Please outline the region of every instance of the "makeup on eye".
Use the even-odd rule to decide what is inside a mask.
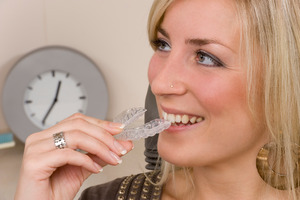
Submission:
[[[155,47],[155,50],[164,51],[170,51],[171,49],[171,45],[163,39],[159,38],[151,42],[154,47]]]
[[[212,54],[204,50],[196,50],[195,53],[196,60],[197,64],[198,64],[209,67],[224,67],[225,65],[221,60]],[[166,40],[161,38],[157,38],[156,40],[152,41],[151,42],[155,50],[163,52],[170,52],[171,50],[171,46]],[[206,42],[205,44],[201,44],[203,45],[207,44]],[[193,40],[188,40],[191,41],[195,41]],[[207,40],[202,40],[205,41],[209,41]],[[190,43],[194,44],[193,42]],[[199,41],[201,40],[196,40]]]
[[[213,55],[203,50],[200,50],[196,51],[196,56],[197,54],[196,59],[197,63],[198,63],[205,66],[218,67],[224,67],[225,65],[220,59]]]

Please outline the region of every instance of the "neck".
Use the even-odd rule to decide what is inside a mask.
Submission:
[[[257,173],[255,164],[251,163],[252,167],[247,166],[243,167],[239,166],[235,166],[234,163],[230,164],[230,163],[226,166],[225,164],[221,166],[207,167],[202,167],[194,168],[193,173],[194,180],[195,184],[195,195],[198,196],[200,195],[203,199],[207,199],[240,200],[240,199],[247,200],[255,200],[259,199],[264,196],[263,192],[267,186],[261,179]]]
[[[244,162],[245,166],[238,165],[238,163],[232,162],[225,164],[206,167],[195,167],[190,171],[192,182],[188,179],[183,171],[177,171],[174,178],[172,176],[166,186],[165,190],[172,198],[170,199],[190,199],[213,200],[241,200],[239,199],[248,200],[256,200],[260,199],[269,200],[286,199],[286,194],[267,185],[260,177],[257,171],[255,162],[248,161],[239,162],[239,164]]]

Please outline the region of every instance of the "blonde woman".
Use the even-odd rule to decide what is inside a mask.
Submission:
[[[299,194],[300,78],[300,0],[155,0],[150,12],[148,25],[149,37],[154,53],[149,66],[148,77],[153,94],[155,95],[160,116],[172,121],[171,127],[160,134],[158,141],[158,150],[164,162],[161,169],[154,173],[134,175],[121,178],[103,185],[92,187],[83,192],[81,199],[155,199],[168,200],[172,199],[183,200],[193,199],[210,200],[222,199],[239,200],[265,200],[284,199],[299,200]],[[81,115],[76,115],[49,129],[32,135],[27,142],[19,185],[15,199],[73,199],[86,176],[98,171],[106,164],[117,164],[121,155],[129,151],[132,146],[130,142],[115,141],[111,136],[120,132],[119,124],[100,121]],[[64,131],[67,149],[53,149],[52,133]],[[81,148],[91,153],[83,156],[69,149]],[[70,128],[70,124],[75,125],[77,132]],[[90,143],[98,150],[88,148]],[[95,132],[101,132],[100,136],[96,136]]]

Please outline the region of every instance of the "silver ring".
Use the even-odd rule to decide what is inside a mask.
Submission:
[[[67,146],[64,136],[64,132],[61,132],[53,134],[53,138],[55,147],[59,149],[63,149]]]

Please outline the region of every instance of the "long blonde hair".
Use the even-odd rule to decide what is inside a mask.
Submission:
[[[276,155],[285,163],[288,188],[292,188],[290,192],[293,199],[300,199],[300,197],[293,185],[300,185],[294,181],[299,181],[299,173],[294,174],[294,166],[293,153],[295,152],[294,143],[297,147],[300,143],[299,137],[300,133],[300,4],[299,0],[236,0],[237,11],[241,24],[241,49],[248,72],[248,97],[249,107],[255,117],[257,114],[259,106],[263,107],[263,118],[267,130],[270,135],[270,141],[273,141],[281,147]],[[148,33],[149,41],[154,41],[157,36],[157,30],[163,20],[165,12],[169,6],[174,0],[154,0],[149,16],[148,23]],[[168,175],[173,169],[177,168],[168,163],[164,162],[162,170],[165,174],[161,180],[166,181]],[[284,149],[284,157],[282,157],[282,149]]]

